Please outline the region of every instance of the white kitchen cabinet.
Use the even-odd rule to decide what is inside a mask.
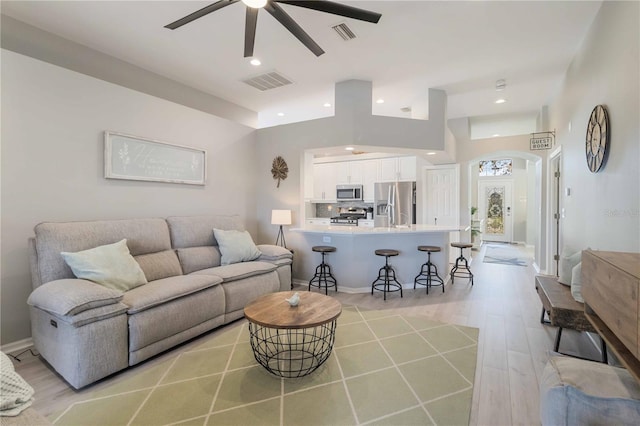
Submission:
[[[336,202],[336,190],[337,180],[336,171],[339,167],[335,166],[340,163],[315,163],[313,166],[313,202],[323,202],[327,203],[332,202]]]
[[[361,172],[362,180],[358,183],[363,183],[363,201],[368,202],[374,202],[374,185],[378,180],[379,160],[363,160],[362,161],[358,161]]]
[[[330,224],[330,218],[308,218],[310,219],[306,219],[306,224],[309,225],[320,225],[329,226]]]
[[[378,177],[380,182],[395,181],[416,181],[416,157],[412,156],[407,156],[405,157],[397,157],[383,158],[379,160],[380,164]]]
[[[383,182],[390,181],[395,181],[397,178],[397,157],[392,157],[390,158],[383,158],[379,160],[379,181]]]
[[[399,181],[415,181],[417,176],[416,171],[416,156],[408,156],[406,157],[398,157],[397,167],[397,175]]]
[[[337,162],[333,163],[326,163],[331,164],[334,182],[338,185],[354,183],[351,179],[350,162]]]

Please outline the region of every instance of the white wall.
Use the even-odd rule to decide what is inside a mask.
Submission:
[[[250,128],[183,106],[6,50],[2,50],[2,162],[1,167],[2,203],[1,302],[2,344],[14,342],[31,336],[26,300],[31,290],[27,251],[27,239],[32,236],[34,224],[44,221],[62,221],[200,214],[239,214],[245,218],[247,229],[255,235],[256,191],[254,185],[257,178],[255,171],[255,131]],[[208,164],[208,183],[204,186],[199,186],[103,179],[103,132],[109,130],[206,149]]]
[[[639,65],[640,47],[640,2],[609,2],[603,4],[578,53],[570,65],[562,88],[549,109],[551,127],[557,129],[557,139],[562,145],[562,158],[563,184],[561,205],[565,208],[565,216],[561,221],[562,243],[576,249],[590,248],[603,250],[640,252],[640,129],[640,69]],[[591,110],[598,104],[605,105],[609,113],[611,133],[611,144],[608,160],[599,173],[591,173],[587,168],[584,151],[586,127]],[[567,197],[563,192],[566,187],[571,188],[571,195]]]

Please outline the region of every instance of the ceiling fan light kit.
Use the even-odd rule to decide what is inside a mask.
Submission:
[[[243,3],[247,6],[253,8],[261,8],[265,6],[267,2],[267,0],[242,0]]]
[[[253,57],[258,12],[261,8],[265,10],[284,26],[288,31],[317,56],[323,55],[324,51],[282,8],[279,4],[285,4],[332,14],[372,23],[378,23],[382,14],[330,1],[300,0],[241,0],[246,6],[244,53],[244,57]],[[220,0],[165,26],[165,28],[174,30],[193,21],[225,7],[238,2],[240,0]]]

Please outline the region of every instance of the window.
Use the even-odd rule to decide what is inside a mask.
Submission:
[[[512,159],[500,159],[498,160],[481,160],[479,163],[479,176],[504,176],[512,174]]]

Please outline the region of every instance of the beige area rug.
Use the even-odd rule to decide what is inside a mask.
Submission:
[[[353,425],[364,424],[387,425],[467,425],[469,421],[477,354],[478,329],[435,322],[423,317],[396,315],[384,310],[366,310],[353,306],[345,306],[339,319],[333,353],[324,365],[307,377],[292,379],[276,378],[255,362],[250,346],[247,322],[243,322],[202,344],[144,372],[90,395],[48,419],[58,425]]]
[[[530,260],[522,257],[520,251],[516,248],[508,244],[490,243],[485,245],[487,245],[483,261],[485,263],[492,263],[504,265],[524,266],[525,267],[529,265]]]

